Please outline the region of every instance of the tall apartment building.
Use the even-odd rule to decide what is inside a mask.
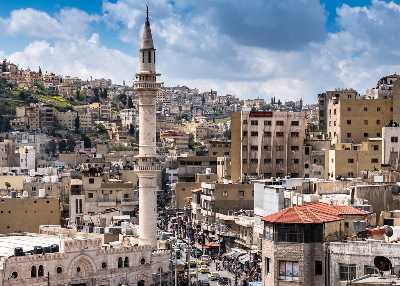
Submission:
[[[231,154],[235,154],[232,158],[231,163],[232,181],[239,181],[249,177],[283,177],[289,175],[293,177],[302,177],[304,173],[303,157],[306,120],[304,112],[268,111],[270,112],[243,112],[237,113],[233,113],[231,123]]]
[[[380,93],[375,96],[360,96],[348,93],[346,94],[336,94],[329,100],[327,110],[327,134],[333,144],[340,143],[361,143],[369,138],[382,137],[382,127],[387,126],[391,121],[396,122],[400,122],[400,81],[391,81],[390,89]]]
[[[6,140],[0,141],[0,167],[9,167],[16,166],[17,164],[17,157],[15,152],[16,150],[16,145],[14,141],[5,139]]]
[[[328,129],[328,104],[330,100],[334,97],[338,97],[342,96],[344,97],[353,96],[357,96],[357,92],[355,90],[351,89],[342,89],[344,90],[327,91],[318,95],[318,107],[319,111],[318,115],[319,121],[319,127],[320,131],[322,131],[326,133]]]

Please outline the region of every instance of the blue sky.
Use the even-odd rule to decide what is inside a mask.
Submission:
[[[279,0],[235,0],[149,0],[153,33],[158,50],[159,68],[166,85],[184,84],[204,90],[215,89],[222,93],[231,93],[243,98],[263,97],[268,99],[272,96],[285,100],[303,98],[308,102],[315,101],[317,93],[334,88],[355,88],[361,93],[374,86],[381,76],[400,71],[400,54],[397,50],[400,43],[400,1],[368,0]],[[144,17],[144,0],[0,0],[0,57],[5,57],[23,67],[38,68],[66,75],[75,75],[83,78],[96,77],[110,78],[114,81],[131,83],[136,69],[137,44]]]

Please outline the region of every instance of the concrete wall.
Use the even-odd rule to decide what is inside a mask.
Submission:
[[[40,225],[55,225],[60,224],[61,218],[59,200],[58,198],[18,198],[14,199],[10,198],[2,198],[0,202],[0,233],[4,234],[14,232],[31,232],[38,233]]]

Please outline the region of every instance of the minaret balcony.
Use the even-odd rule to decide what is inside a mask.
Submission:
[[[142,89],[152,89],[156,90],[161,88],[162,87],[162,83],[154,82],[147,82],[138,81],[134,82],[134,88],[135,90]]]
[[[162,169],[160,161],[153,158],[140,158],[135,165],[134,168],[135,171],[154,171],[158,172]]]

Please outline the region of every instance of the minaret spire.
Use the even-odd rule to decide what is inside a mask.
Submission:
[[[146,24],[149,23],[149,8],[147,4],[146,5]]]

